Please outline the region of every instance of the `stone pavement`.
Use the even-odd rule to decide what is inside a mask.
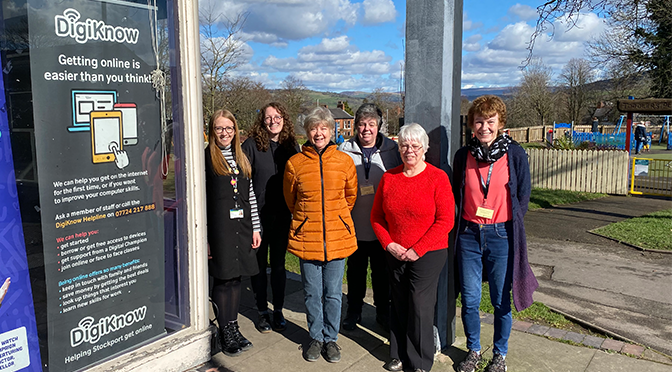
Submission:
[[[362,324],[353,332],[341,332],[338,343],[342,348],[342,361],[332,364],[320,359],[316,362],[305,362],[298,346],[309,341],[304,309],[302,288],[297,274],[289,274],[285,314],[289,328],[283,333],[260,334],[253,326],[257,316],[248,280],[244,282],[243,306],[239,320],[242,333],[254,343],[253,348],[237,357],[228,357],[219,352],[211,361],[187,372],[264,372],[339,371],[385,371],[382,367],[389,358],[388,334],[375,322],[375,310],[372,305],[371,291],[367,295]],[[597,372],[628,371],[672,372],[672,361],[664,356],[638,346],[604,338],[590,337],[522,322],[516,322],[510,340],[510,351],[506,361],[510,372],[543,371]],[[457,338],[453,346],[436,356],[433,371],[454,371],[453,363],[458,364],[466,355],[466,340],[463,333],[461,320],[457,317]],[[482,337],[485,358],[491,357],[493,327],[488,316],[483,315]],[[625,354],[641,355],[638,359]]]
[[[535,299],[586,325],[603,331],[612,337],[589,336],[520,321],[514,322],[507,362],[510,372],[542,371],[597,372],[626,371],[672,372],[672,309],[672,255],[640,251],[592,234],[588,230],[628,218],[672,207],[671,199],[611,196],[603,199],[529,212],[526,217],[530,261],[540,283]],[[289,274],[285,313],[289,328],[283,333],[260,334],[254,327],[257,316],[248,280],[244,282],[245,288],[239,320],[243,334],[254,343],[254,348],[234,358],[218,354],[208,363],[188,372],[249,371],[253,372],[350,371],[385,371],[382,367],[389,359],[389,347],[386,343],[388,334],[377,325],[370,292],[363,313],[363,320],[358,330],[341,333],[338,343],[342,348],[342,361],[331,365],[322,359],[312,363],[304,361],[298,346],[309,342],[301,283],[297,274]],[[432,371],[454,371],[453,363],[458,364],[466,355],[466,340],[458,315],[456,330],[457,338],[454,344],[436,357]],[[482,340],[485,356],[491,357],[491,339],[493,331],[491,316],[483,315]]]

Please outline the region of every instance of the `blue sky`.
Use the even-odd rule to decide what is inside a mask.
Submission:
[[[401,0],[214,0],[213,6],[216,13],[230,16],[244,12],[249,15],[237,39],[242,50],[240,67],[233,72],[238,76],[246,76],[263,83],[268,88],[278,88],[283,79],[289,75],[300,78],[309,89],[324,91],[372,91],[379,88],[389,91],[397,91],[403,60],[406,2]],[[513,2],[489,0],[464,2],[462,88],[512,86],[518,84],[521,76],[520,65],[527,55],[526,47],[537,18],[536,8],[541,2],[527,1]],[[566,23],[556,22],[554,36],[542,35],[535,45],[535,56],[554,69],[556,78],[565,64],[572,58],[584,58],[585,42],[600,35],[605,29],[604,21],[590,12],[579,17],[576,27],[568,31]],[[201,10],[209,7],[207,0],[201,2]]]

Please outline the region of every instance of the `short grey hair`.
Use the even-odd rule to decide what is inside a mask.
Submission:
[[[333,117],[329,109],[319,106],[311,110],[304,119],[303,127],[307,134],[315,127],[321,124],[327,127],[330,131],[333,137],[335,126],[335,122]]]
[[[423,127],[416,123],[411,124],[402,126],[398,134],[398,141],[400,145],[403,143],[415,141],[421,144],[425,152],[429,149],[429,138],[426,132]]]
[[[382,126],[382,110],[376,105],[372,103],[365,103],[360,106],[356,112],[355,117],[355,125],[357,126],[362,119],[368,118],[372,118],[376,119],[378,127]]]

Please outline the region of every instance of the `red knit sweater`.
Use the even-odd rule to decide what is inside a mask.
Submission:
[[[383,176],[379,184],[371,214],[371,221],[373,229],[382,246],[386,248],[391,242],[395,242],[407,249],[413,248],[418,255],[422,257],[426,252],[448,248],[448,235],[453,226],[455,212],[453,195],[449,179],[445,172],[427,163],[426,169],[419,174],[412,177],[406,177],[403,173],[403,165],[387,171]]]

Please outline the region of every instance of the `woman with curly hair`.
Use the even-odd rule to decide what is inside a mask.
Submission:
[[[256,121],[251,130],[251,136],[243,143],[242,148],[247,155],[252,168],[252,176],[262,228],[262,241],[257,253],[259,273],[251,278],[252,286],[259,315],[256,329],[262,333],[268,333],[272,329],[278,332],[286,330],[286,322],[282,313],[284,303],[286,279],[285,261],[291,217],[283,196],[282,180],[286,162],[293,155],[300,152],[294,134],[293,123],[285,107],[278,102],[270,102],[260,110]],[[271,321],[267,300],[267,277],[266,270],[270,254],[271,282],[273,309],[273,317]]]

